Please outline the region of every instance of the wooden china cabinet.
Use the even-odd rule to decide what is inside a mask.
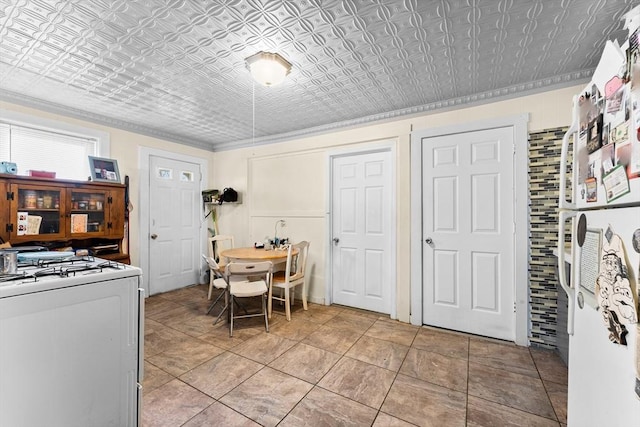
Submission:
[[[3,204],[0,210],[0,238],[14,246],[41,245],[51,249],[70,247],[74,249],[87,249],[98,257],[129,263],[129,254],[123,252],[123,247],[125,216],[125,186],[118,183],[74,181],[0,174],[0,196]]]

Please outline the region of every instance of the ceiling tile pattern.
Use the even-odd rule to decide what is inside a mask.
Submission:
[[[606,40],[626,37],[621,16],[634,6],[632,0],[289,0],[221,0],[213,1],[153,0],[0,0],[0,99],[26,104],[211,150],[226,149],[254,142],[263,143],[339,127],[462,105],[584,80],[592,73]],[[261,50],[278,52],[294,65],[284,84],[270,88],[254,85],[243,59]]]

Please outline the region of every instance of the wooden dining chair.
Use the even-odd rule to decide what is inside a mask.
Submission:
[[[235,262],[231,262],[226,266],[225,273],[229,287],[229,294],[231,299],[229,304],[230,310],[230,323],[229,336],[233,337],[233,328],[235,319],[237,319],[260,316],[264,316],[266,332],[269,332],[268,315],[266,300],[269,292],[273,270],[273,264],[269,261],[262,262],[251,262],[247,263]],[[260,295],[262,304],[262,311],[259,313],[247,313],[243,315],[234,315],[234,299],[241,298],[256,297]]]
[[[225,249],[234,248],[234,237],[230,235],[218,235],[213,237],[209,238],[209,245],[208,249],[209,255],[218,265],[218,271],[220,277],[224,271],[226,260],[220,259],[220,252]],[[211,274],[208,295],[208,299],[212,300],[212,292],[215,287],[213,281],[214,276]]]
[[[287,320],[291,321],[291,305],[293,304],[295,287],[301,285],[301,296],[304,310],[308,310],[307,301],[306,276],[305,276],[307,257],[310,244],[308,241],[303,241],[289,246],[288,250],[286,266],[284,271],[274,273],[268,301],[268,307],[269,317],[271,317],[272,311],[272,300],[283,301],[285,306],[285,312]],[[282,289],[284,293],[283,297],[273,295],[273,288]],[[297,255],[292,255],[297,248]]]

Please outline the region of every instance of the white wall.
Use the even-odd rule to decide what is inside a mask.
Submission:
[[[309,296],[312,301],[323,303],[327,276],[325,269],[327,245],[324,241],[327,234],[324,208],[327,202],[326,170],[327,152],[339,149],[359,148],[384,140],[394,140],[397,145],[396,171],[397,243],[397,311],[399,320],[409,323],[410,305],[410,156],[409,145],[411,130],[434,128],[526,113],[530,114],[529,131],[570,125],[572,97],[582,89],[583,85],[450,111],[419,116],[261,146],[214,153],[211,182],[213,188],[233,187],[243,194],[243,203],[239,205],[225,205],[218,207],[220,233],[235,235],[237,245],[248,245],[273,235],[276,220],[285,219],[289,225],[282,233],[294,241],[311,240],[309,266],[311,277]]]
[[[380,141],[392,140],[396,142],[396,157],[397,255],[397,311],[399,320],[409,323],[410,305],[410,158],[409,145],[411,129],[427,129],[525,113],[530,113],[529,131],[570,125],[572,96],[582,90],[583,84],[573,87],[445,112],[433,113],[262,146],[214,153],[162,140],[12,104],[0,102],[0,108],[24,113],[109,132],[111,137],[111,157],[118,160],[121,176],[129,175],[134,209],[131,220],[131,247],[132,263],[139,265],[138,217],[139,191],[138,150],[143,146],[204,158],[209,160],[209,188],[232,187],[242,193],[243,203],[217,206],[220,233],[235,234],[237,245],[248,245],[272,235],[275,221],[282,218],[288,221],[283,233],[294,240],[306,239],[311,241],[309,268],[312,276],[310,296],[313,301],[322,301],[324,296],[326,237],[325,223],[326,189],[326,158],[328,150],[358,148]]]

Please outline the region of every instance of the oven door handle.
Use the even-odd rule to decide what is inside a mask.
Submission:
[[[144,288],[138,288],[138,357],[138,383],[142,384],[144,376],[144,330],[145,308],[145,292]],[[140,277],[140,282],[142,281],[142,277]]]

